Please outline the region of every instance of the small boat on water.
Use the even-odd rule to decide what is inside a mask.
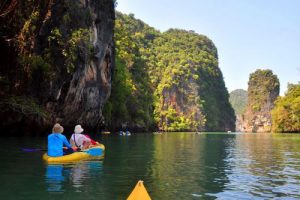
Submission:
[[[148,193],[145,187],[144,186],[143,181],[139,180],[141,181],[138,181],[138,182],[133,190],[127,199],[128,200],[151,200],[151,198]]]
[[[47,155],[47,153],[44,154],[42,159],[50,163],[55,163],[72,162],[81,160],[96,159],[100,159],[104,157],[105,146],[104,145],[99,143],[99,144],[93,146],[88,149],[83,150],[78,152],[74,152],[74,153],[62,156],[56,157],[52,157]]]
[[[129,131],[123,132],[125,131],[121,131],[120,130],[119,135],[124,136],[131,136],[131,133]]]

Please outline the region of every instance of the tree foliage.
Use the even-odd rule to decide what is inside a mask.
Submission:
[[[243,114],[246,108],[248,96],[247,98],[247,91],[246,91],[242,89],[236,89],[230,93],[230,97],[229,100],[232,106],[235,111],[236,114]]]
[[[113,129],[125,127],[140,129],[144,131],[154,126],[152,102],[153,104],[153,93],[149,77],[147,71],[147,61],[143,54],[147,49],[148,43],[151,43],[151,37],[156,34],[156,31],[139,20],[136,20],[133,15],[123,15],[117,12],[117,19],[115,22],[115,33],[116,55],[116,65],[113,73],[112,82],[112,90],[110,98],[104,109],[104,116],[106,120],[106,125],[113,128]]]
[[[269,104],[268,103],[269,99],[273,99],[275,100],[279,94],[279,86],[280,88],[279,80],[277,76],[273,74],[272,70],[267,69],[265,70],[259,69],[252,73],[251,72],[250,76],[248,84],[248,102],[251,104],[248,104],[254,112],[259,112],[266,108],[264,107],[267,106],[268,108],[266,109],[269,109]]]
[[[162,130],[171,131],[198,130],[224,130],[233,128],[235,119],[233,110],[230,105],[228,99],[229,96],[224,83],[222,74],[218,66],[218,61],[217,50],[213,43],[206,36],[200,35],[192,31],[188,31],[176,29],[171,29],[162,33],[149,26],[140,20],[136,19],[133,14],[128,15],[117,13],[115,28],[116,55],[117,59],[115,75],[113,77],[112,94],[108,105],[112,105],[110,114],[107,113],[111,121],[117,122],[118,126],[132,122],[138,126],[148,128],[153,125]],[[118,118],[120,114],[114,114],[113,110],[119,106],[123,108],[123,112],[128,114],[124,119]],[[116,88],[121,87],[122,77],[128,83],[123,91]],[[117,74],[120,69],[128,74],[125,76],[118,76]],[[126,93],[126,100],[122,99],[123,93]]]
[[[300,132],[300,83],[296,84],[289,84],[288,86],[288,90],[284,97],[280,97],[276,100],[274,109],[273,109],[271,113],[272,115],[272,131],[275,132]]]

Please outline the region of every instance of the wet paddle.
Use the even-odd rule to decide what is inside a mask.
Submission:
[[[43,151],[47,151],[47,149],[37,148],[22,148],[22,151],[25,152],[36,152]]]
[[[25,152],[36,152],[47,151],[47,149],[41,148],[22,148],[22,151]],[[81,150],[79,149],[75,151],[73,152],[81,152]],[[64,147],[64,149],[68,149],[66,148]]]

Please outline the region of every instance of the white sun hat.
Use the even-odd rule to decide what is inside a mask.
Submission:
[[[85,130],[83,129],[82,129],[81,125],[76,125],[74,130],[75,134],[78,134],[83,132]]]

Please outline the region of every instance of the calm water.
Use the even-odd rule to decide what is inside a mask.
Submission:
[[[43,152],[23,152],[21,148],[46,148],[45,138],[0,138],[0,144],[0,182],[0,199],[70,199],[74,200],[81,199],[125,200],[138,180],[142,179],[149,193],[153,200],[159,200],[176,199],[180,200],[207,199],[300,199],[300,134],[273,135],[269,134],[240,134],[210,133],[197,135],[190,133],[169,133],[161,135],[144,134],[128,136],[102,136],[101,141],[106,145],[106,155],[102,161],[89,161],[72,164],[56,165],[49,165],[43,162],[41,158]]]

